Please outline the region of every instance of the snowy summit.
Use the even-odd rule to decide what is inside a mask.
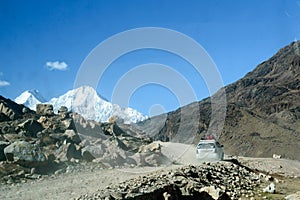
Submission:
[[[53,98],[48,102],[46,102],[37,90],[32,90],[23,92],[20,96],[15,99],[15,102],[19,104],[23,104],[33,110],[35,109],[36,104],[40,103],[48,103],[52,104],[56,112],[61,106],[65,106],[69,109],[82,115],[86,119],[104,122],[108,121],[110,117],[114,116],[120,119],[124,120],[124,123],[135,123],[147,119],[147,116],[145,116],[136,110],[129,108],[121,108],[119,105],[113,104],[101,98],[93,88],[89,86],[84,86],[71,90],[62,95],[57,98]]]
[[[24,92],[19,96],[15,99],[15,102],[19,104],[22,104],[29,108],[33,110],[35,110],[36,104],[38,104],[46,101],[43,96],[42,96],[38,90],[32,89],[33,90],[28,90]]]

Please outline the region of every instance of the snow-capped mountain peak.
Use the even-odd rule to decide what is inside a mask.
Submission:
[[[35,110],[36,104],[42,103],[46,101],[44,97],[42,96],[38,90],[34,89],[30,90],[28,90],[24,92],[19,96],[15,99],[15,102],[19,104],[22,104],[28,107],[33,110]]]
[[[99,94],[92,87],[88,86],[83,86],[69,91],[60,97],[51,99],[49,103],[53,104],[55,112],[59,107],[63,105],[67,107],[68,109],[81,114],[84,118],[93,120],[97,121],[106,122],[108,121],[110,117],[114,116],[120,119],[124,120],[124,123],[135,123],[143,120],[147,118],[146,116],[135,110],[131,108],[121,108],[119,105],[113,104],[101,98]]]
[[[106,122],[113,116],[118,118],[124,120],[124,123],[135,123],[143,120],[148,118],[136,110],[129,108],[121,108],[119,105],[113,104],[105,100],[97,93],[95,89],[89,86],[84,86],[71,90],[60,96],[56,98],[52,98],[48,103],[52,104],[56,113],[61,106],[65,106],[69,109],[80,114],[85,118],[97,121]],[[35,105],[38,103],[43,103],[45,102],[40,100],[42,99],[34,98],[33,92],[32,92],[29,99],[37,99],[35,100],[28,100],[27,95],[23,94],[29,91],[26,91],[14,100],[18,103],[20,102],[32,109],[35,109]],[[27,104],[25,104],[23,99],[27,99]],[[40,95],[38,92],[36,94]],[[19,100],[22,99],[23,101]]]

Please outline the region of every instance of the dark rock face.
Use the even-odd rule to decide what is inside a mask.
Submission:
[[[37,137],[37,133],[43,130],[43,129],[42,125],[38,122],[36,122],[38,121],[33,119],[29,119],[24,122],[18,125],[18,129],[20,133],[21,130],[22,132],[25,136],[32,137]]]
[[[9,99],[3,98],[5,97],[0,96],[0,122],[5,121],[11,120],[15,120],[21,118],[26,113],[30,111],[28,110],[23,108],[27,108],[25,106],[17,104]]]
[[[299,49],[300,45],[300,41],[294,42],[278,51],[273,57],[257,66],[254,70],[238,81],[225,87],[227,99],[227,106],[225,124],[221,133],[217,136],[225,148],[225,153],[229,154],[246,156],[261,157],[272,157],[272,154],[279,154],[287,158],[300,160],[300,120],[299,116],[300,104],[300,64],[299,66],[300,54]],[[163,116],[157,116],[136,125],[135,129],[143,130],[149,135],[156,139],[164,141],[186,141],[186,136],[195,136],[194,143],[197,143],[201,137],[206,134],[211,121],[211,97],[201,101],[190,104],[175,111],[168,113],[164,125],[156,132],[151,132],[157,128],[155,121],[164,120]],[[179,130],[180,125],[183,123],[181,117],[183,109],[186,109],[191,120],[196,114],[200,114],[197,131],[191,128],[195,125],[185,121],[183,128]],[[212,97],[216,98],[219,94],[217,93]],[[194,113],[198,109],[200,113]]]
[[[6,159],[6,157],[4,153],[4,149],[10,144],[8,142],[0,141],[0,161],[5,161]]]

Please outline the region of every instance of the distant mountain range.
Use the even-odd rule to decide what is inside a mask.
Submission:
[[[147,119],[147,116],[145,116],[141,113],[131,108],[121,108],[119,105],[113,104],[103,99],[92,87],[88,86],[84,86],[71,90],[60,96],[56,98],[52,98],[50,101],[46,101],[43,97],[38,90],[28,90],[24,92],[19,96],[15,100],[16,103],[25,105],[25,106],[31,108],[29,109],[35,110],[36,104],[43,103],[49,103],[53,105],[56,112],[61,106],[65,106],[69,109],[82,115],[86,119],[104,122],[108,121],[110,117],[114,116],[118,119],[123,120],[125,124],[135,123]]]

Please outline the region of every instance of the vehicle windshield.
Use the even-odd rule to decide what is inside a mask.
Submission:
[[[200,149],[214,149],[215,147],[216,146],[212,143],[201,143],[203,144],[198,144],[197,148]]]

